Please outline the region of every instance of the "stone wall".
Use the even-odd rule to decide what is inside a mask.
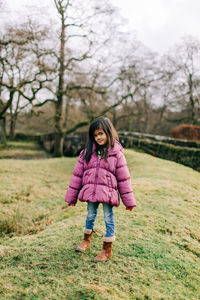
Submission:
[[[63,146],[63,155],[66,156],[78,156],[80,152],[84,147],[86,142],[87,137],[87,133],[85,132],[79,132],[81,133],[76,133],[73,135],[69,135],[64,137]],[[42,135],[38,137],[39,142],[45,150],[49,152],[49,153],[53,153],[54,149],[54,140],[55,140],[53,132],[52,134]]]

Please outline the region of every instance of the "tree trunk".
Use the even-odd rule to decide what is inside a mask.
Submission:
[[[58,132],[56,132],[55,135],[54,151],[53,156],[56,157],[61,157],[63,154],[63,143],[64,137]]]
[[[60,65],[59,70],[58,85],[57,100],[56,104],[55,125],[55,138],[54,151],[53,156],[58,157],[62,156],[63,154],[63,141],[61,123],[62,115],[63,97],[64,91],[63,93],[64,87],[64,73],[65,65],[64,67],[65,61],[64,53],[65,41],[65,29],[64,18],[64,14],[62,14],[61,17],[61,26],[60,47]]]
[[[14,140],[16,136],[16,131],[15,133],[16,125],[16,121],[17,119],[15,115],[11,115],[10,126],[10,134],[9,135],[11,140]]]
[[[116,128],[117,122],[116,110],[114,107],[112,110],[112,121],[115,128]]]
[[[144,101],[143,99],[144,103],[144,125],[143,132],[148,133],[149,129],[149,106],[147,102],[147,97],[146,92],[145,90],[144,97]]]
[[[0,143],[6,146],[7,142],[6,137],[6,118],[4,117],[3,116],[0,120]]]
[[[195,104],[193,96],[193,83],[192,74],[189,74],[189,96],[190,108],[190,112],[191,124],[194,125],[196,124],[195,115]]]

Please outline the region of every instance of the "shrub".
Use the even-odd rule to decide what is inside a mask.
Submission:
[[[179,126],[174,128],[171,132],[171,136],[174,138],[184,139],[187,140],[200,141],[200,126],[194,125],[190,125],[182,124],[184,125],[179,125]]]

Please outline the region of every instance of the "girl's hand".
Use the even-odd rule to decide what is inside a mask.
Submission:
[[[126,207],[126,210],[128,210],[132,211],[134,207]]]
[[[75,204],[71,203],[73,204],[68,203],[68,206],[75,206]]]

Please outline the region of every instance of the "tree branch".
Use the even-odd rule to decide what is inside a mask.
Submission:
[[[47,99],[43,102],[32,105],[35,107],[40,107],[44,105],[44,104],[48,102],[53,102],[54,103],[57,101],[54,99]]]
[[[63,131],[62,134],[65,135],[69,134],[77,130],[78,128],[83,127],[89,124],[92,120],[101,116],[115,107],[119,105],[127,98],[131,96],[132,97],[134,96],[138,89],[139,88],[136,88],[133,93],[130,93],[122,97],[118,102],[107,108],[103,110],[98,114],[91,119],[87,120],[88,121],[83,121],[77,124],[73,127],[66,131]]]

